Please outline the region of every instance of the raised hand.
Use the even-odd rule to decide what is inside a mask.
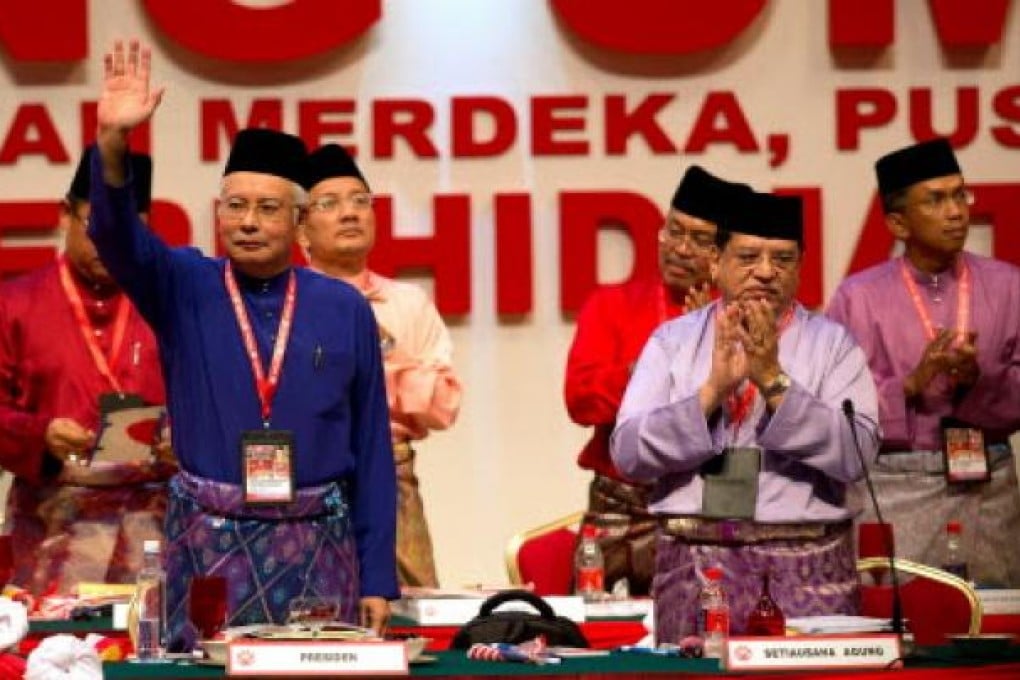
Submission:
[[[123,41],[114,41],[113,49],[104,55],[104,71],[103,88],[98,101],[97,116],[99,130],[114,130],[125,134],[133,128],[149,119],[161,101],[165,88],[150,89],[151,49],[142,48],[137,40],[130,41],[126,53]]]

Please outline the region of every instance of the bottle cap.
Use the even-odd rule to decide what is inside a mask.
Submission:
[[[947,533],[954,534],[960,534],[962,531],[962,524],[958,521],[954,520],[947,523],[946,528]]]
[[[600,532],[598,527],[592,524],[583,524],[581,530],[581,534],[583,538],[598,538]]]
[[[145,540],[143,543],[143,552],[147,554],[159,553],[161,544],[159,540]]]
[[[704,570],[704,574],[707,579],[711,581],[717,581],[721,580],[723,576],[723,572],[721,568],[717,567],[710,567]]]

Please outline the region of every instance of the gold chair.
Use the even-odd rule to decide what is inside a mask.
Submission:
[[[506,568],[511,584],[518,585],[532,584],[534,592],[539,595],[562,595],[571,593],[573,584],[573,558],[577,537],[576,529],[585,515],[579,511],[514,535],[508,542],[505,553]]]
[[[901,612],[908,621],[916,643],[922,645],[940,645],[946,642],[945,635],[957,633],[978,634],[981,628],[982,606],[975,590],[967,581],[941,569],[899,558],[894,560],[900,585]],[[892,610],[892,586],[885,583],[877,585],[862,583],[861,594],[861,614],[869,616],[890,617]],[[857,560],[857,569],[859,574],[888,570],[889,563],[887,557],[868,557]]]

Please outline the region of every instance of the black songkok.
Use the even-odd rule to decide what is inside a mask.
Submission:
[[[733,221],[733,208],[739,203],[740,198],[751,191],[749,185],[730,182],[716,177],[697,165],[692,165],[686,171],[674,194],[671,205],[674,209],[715,224],[721,228],[727,229]]]
[[[769,239],[779,239],[796,241],[799,245],[803,246],[803,199],[798,196],[781,196],[769,193],[750,192],[743,199],[740,206],[734,209],[734,214],[738,215],[737,224],[726,228],[731,232],[751,235]]]
[[[248,128],[240,131],[235,138],[224,171],[224,176],[236,172],[253,172],[277,176],[303,185],[307,152],[303,141],[298,137],[278,131],[262,128]]]
[[[909,187],[919,182],[934,178],[957,174],[961,174],[961,170],[951,146],[946,139],[940,138],[906,147],[885,155],[876,162],[875,168],[880,194],[884,196]]]
[[[308,167],[304,185],[305,189],[310,191],[318,183],[327,179],[339,177],[352,177],[358,179],[367,187],[369,186],[352,157],[343,146],[335,144],[327,144],[308,155]]]
[[[151,204],[152,162],[151,157],[145,154],[129,153],[130,175],[134,192],[136,208],[138,212],[148,212]],[[75,174],[67,194],[69,199],[86,202],[90,201],[91,171],[91,158],[95,148],[94,144],[86,148],[81,157]]]

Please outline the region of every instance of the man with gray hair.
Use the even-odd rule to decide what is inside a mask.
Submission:
[[[384,631],[389,615],[388,601],[399,595],[394,564],[395,484],[378,331],[369,304],[350,286],[293,265],[290,258],[305,197],[299,185],[306,171],[307,153],[300,138],[264,129],[242,130],[233,142],[216,207],[217,230],[227,258],[210,259],[193,249],[171,249],[140,226],[124,198],[132,181],[124,164],[128,131],[152,117],[163,91],[149,89],[150,50],[117,42],[106,58],[104,85],[98,106],[98,150],[93,166],[91,235],[104,262],[152,326],[161,345],[173,440],[182,471],[170,482],[166,556],[171,648],[188,647],[193,634],[186,616],[187,588],[192,575],[227,576],[230,625],[285,620],[290,600],[304,595],[340,599],[340,618]]]

